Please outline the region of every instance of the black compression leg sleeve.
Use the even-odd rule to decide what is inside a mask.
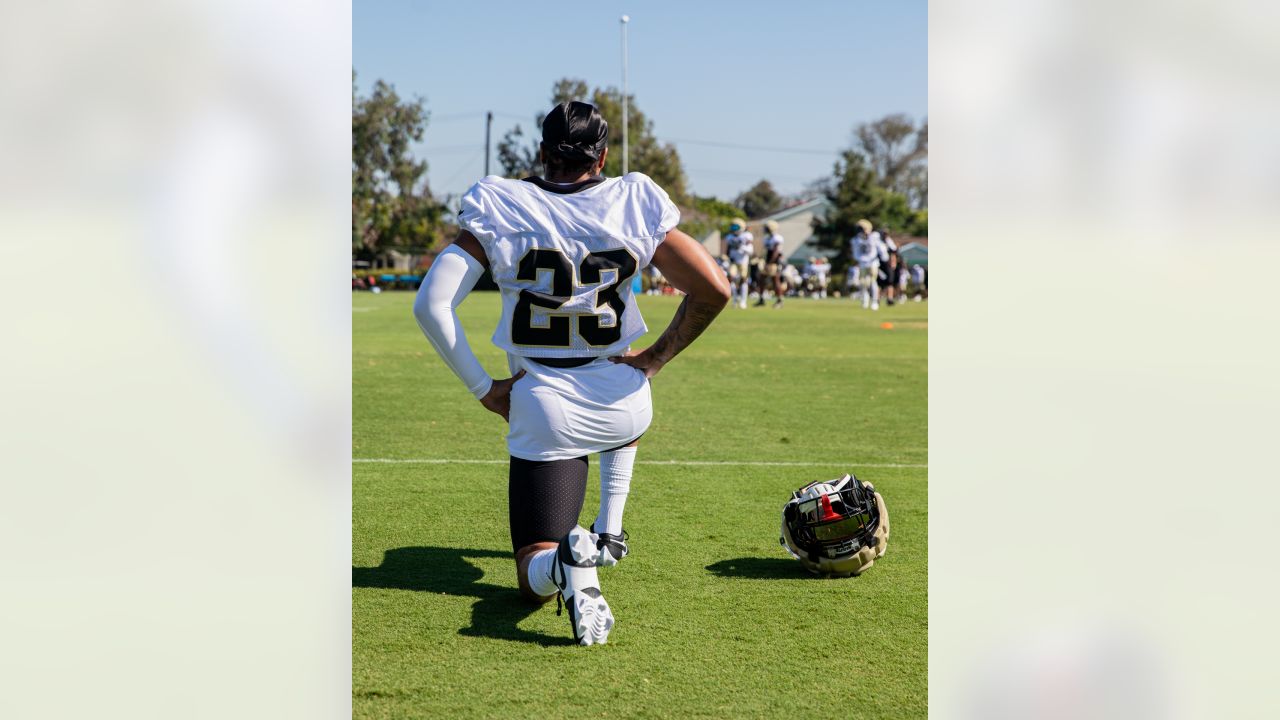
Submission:
[[[530,461],[512,456],[510,460],[509,487],[509,516],[513,551],[537,542],[557,542],[577,524],[584,500],[588,471],[588,460],[586,456],[574,459],[553,461]]]

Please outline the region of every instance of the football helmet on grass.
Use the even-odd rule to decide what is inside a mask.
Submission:
[[[861,574],[885,553],[890,529],[887,511],[882,497],[870,483],[864,483],[850,473],[838,479],[811,483],[794,492],[783,510],[780,544],[810,572],[825,577],[845,577]]]

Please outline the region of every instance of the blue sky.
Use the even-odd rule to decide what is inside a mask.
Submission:
[[[918,120],[927,116],[927,3],[923,0],[852,0],[845,2],[597,2],[567,3],[356,0],[353,4],[353,62],[361,94],[378,78],[391,82],[403,96],[423,96],[432,117],[419,153],[428,160],[430,185],[437,195],[458,194],[483,175],[484,110],[495,111],[492,167],[497,172],[496,143],[516,123],[531,131],[534,115],[547,111],[552,83],[563,77],[581,78],[591,86],[621,86],[620,14],[631,15],[629,89],[652,122],[657,138],[677,144],[693,192],[729,200],[764,177],[784,193],[797,192],[809,181],[830,173],[837,151],[849,146],[855,124],[901,111]],[[694,141],[815,151],[791,153],[710,146]]]

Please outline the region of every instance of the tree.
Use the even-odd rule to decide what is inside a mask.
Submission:
[[[645,172],[678,202],[686,199],[686,181],[679,154],[673,145],[660,143],[654,136],[652,122],[638,109],[633,96],[628,95],[628,117],[629,171]],[[589,90],[587,83],[581,79],[563,78],[552,86],[551,105],[574,100],[594,103],[609,125],[609,154],[604,170],[605,175],[614,176],[621,174],[622,158],[622,93],[615,88]],[[537,159],[543,113],[537,116],[534,125],[538,130],[535,137],[525,140],[525,133],[519,125],[504,135],[498,146],[498,158],[507,177],[519,177],[538,172]]]
[[[759,218],[776,212],[782,208],[783,201],[768,180],[762,180],[755,185],[738,196],[734,203],[744,212],[748,218]]]
[[[892,114],[873,122],[859,125],[854,132],[854,149],[864,155],[875,174],[879,184],[904,196],[914,209],[927,207],[927,174],[928,128],[927,120],[918,128],[906,114]]]
[[[553,107],[561,103],[574,101],[591,102],[591,97],[588,84],[582,79],[562,78],[553,85],[551,104]],[[541,122],[541,116],[538,121]]]
[[[516,125],[513,129],[504,134],[497,146],[497,159],[503,170],[504,176],[511,178],[522,178],[538,173],[538,162],[537,143],[529,144],[524,140],[524,134],[520,125]]]
[[[435,243],[439,235],[439,221],[443,208],[432,196],[425,179],[428,163],[414,159],[410,152],[411,143],[421,141],[429,116],[421,98],[402,101],[392,86],[380,80],[376,82],[369,96],[361,99],[356,92],[353,75],[352,151],[352,249],[357,256],[369,260],[381,250],[393,247],[426,249]]]
[[[633,95],[628,95],[628,117],[629,171],[640,172],[649,176],[677,202],[687,199],[685,175],[679,155],[674,145],[659,142],[653,134],[653,125],[639,109]],[[611,176],[620,175],[622,166],[622,95],[621,90],[612,87],[605,89],[595,89],[592,100],[610,126],[609,155],[605,168],[605,174]]]
[[[908,235],[919,237],[928,237],[928,210],[926,208],[913,211],[913,218],[911,224],[905,229]]]
[[[737,206],[720,200],[711,196],[701,197],[694,195],[689,198],[688,206],[681,208],[680,228],[689,235],[700,240],[714,230],[718,230],[723,234],[727,232],[732,219],[738,217],[742,212]]]

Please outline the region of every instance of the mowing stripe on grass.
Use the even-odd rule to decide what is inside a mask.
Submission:
[[[876,463],[865,463],[841,461],[716,461],[680,460],[635,460],[636,464],[649,465],[724,466],[806,467],[845,466],[880,468],[927,468],[928,464]],[[434,458],[353,458],[351,463],[412,464],[471,464],[475,465],[496,464],[506,464],[510,461],[503,459],[456,459]]]

